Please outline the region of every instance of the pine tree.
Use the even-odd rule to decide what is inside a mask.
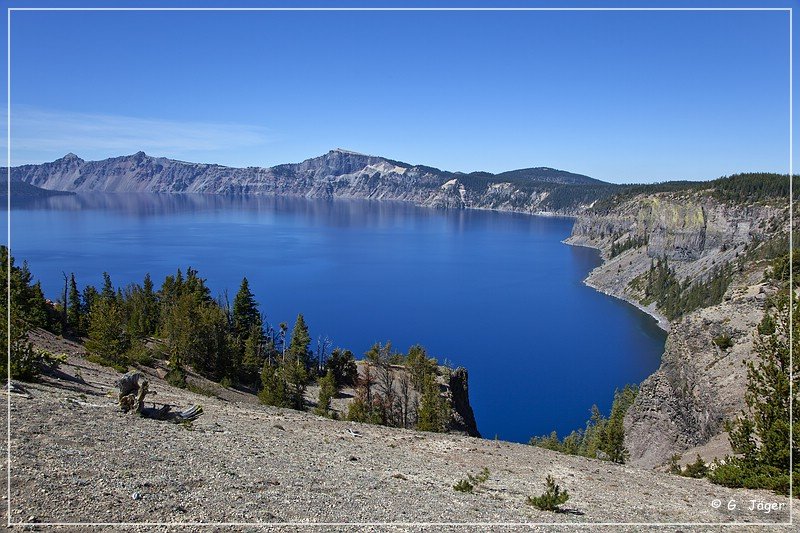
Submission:
[[[436,360],[428,357],[425,348],[420,345],[415,345],[410,347],[406,358],[406,367],[411,374],[412,384],[417,391],[422,391],[424,383],[425,376],[429,374],[435,374],[437,369]]]
[[[328,370],[324,377],[319,380],[319,392],[318,403],[313,413],[326,417],[330,416],[331,410],[330,412],[331,401],[335,396],[337,392],[334,375],[332,371]]]
[[[72,273],[69,281],[68,304],[68,325],[74,334],[80,336],[83,332],[83,324],[84,320],[83,313],[83,308],[80,295],[77,286],[74,273]]]
[[[93,305],[100,297],[96,287],[88,284],[83,290],[81,299],[82,301],[82,314],[85,320],[83,326],[84,332],[85,334],[88,327],[89,314]]]
[[[309,377],[305,366],[301,361],[291,358],[281,363],[280,367],[282,372],[283,378],[286,384],[287,398],[290,407],[297,410],[305,410],[305,405],[304,394]]]
[[[776,318],[775,331],[770,335],[758,335],[754,348],[759,355],[759,362],[748,362],[748,384],[745,400],[752,417],[754,431],[760,442],[757,458],[760,462],[788,472],[790,461],[790,430],[789,423],[790,401],[790,366],[787,317],[780,310]],[[800,383],[797,367],[795,371],[795,391]]]
[[[10,368],[6,367],[8,359],[5,355],[0,356],[0,376],[4,381],[9,373],[13,379],[30,380],[40,373],[42,358],[28,338],[29,331],[35,327],[43,327],[47,325],[46,302],[37,282],[32,285],[32,276],[25,261],[21,267],[14,265],[14,258],[9,255],[7,247],[0,245],[0,286],[8,289],[10,294],[10,303],[7,297],[0,297],[0,338],[0,352],[10,355]],[[5,319],[10,316],[10,330],[8,330],[9,322]]]
[[[251,327],[244,344],[244,351],[240,374],[240,380],[247,385],[253,385],[257,383],[259,376],[259,372],[263,367],[265,359],[265,350],[264,346],[263,327],[259,324],[253,324]]]
[[[353,354],[350,350],[343,350],[336,347],[332,352],[325,365],[325,370],[333,373],[334,378],[337,389],[355,385],[358,375],[358,369]]]
[[[636,386],[629,385],[621,390],[615,391],[614,400],[612,406],[611,413],[606,423],[602,436],[602,449],[607,455],[610,460],[617,463],[624,463],[627,459],[629,455],[628,451],[624,445],[624,428],[623,423],[625,414],[635,399],[638,390]]]
[[[566,490],[562,491],[559,486],[549,474],[546,478],[546,491],[539,496],[535,497],[528,497],[527,503],[536,507],[541,510],[555,512],[560,511],[560,505],[564,504],[569,499],[569,495]]]
[[[800,387],[800,358],[794,357],[794,367],[790,369],[789,344],[789,312],[788,297],[785,292],[776,310],[769,320],[772,326],[762,329],[771,333],[759,332],[754,347],[759,359],[747,363],[748,384],[745,395],[746,411],[727,428],[733,450],[738,456],[727,458],[724,464],[718,466],[708,475],[712,481],[729,486],[742,486],[750,488],[768,488],[783,494],[787,493],[789,486],[790,453],[797,457],[800,453],[796,438],[790,434],[789,420],[790,414],[790,374],[795,377],[792,385],[794,407],[793,416],[796,420],[800,414],[798,391]],[[794,351],[800,349],[800,312],[798,301],[794,299],[792,307],[795,314]],[[800,469],[795,461],[795,475],[800,474]],[[795,496],[800,495],[800,488],[795,484]]]
[[[241,282],[240,287],[234,299],[232,310],[232,326],[235,335],[242,339],[247,338],[251,332],[253,327],[257,325],[261,327],[261,317],[258,309],[258,305],[253,294],[250,290],[246,276]]]
[[[124,354],[130,345],[130,341],[125,327],[126,321],[122,307],[115,298],[101,297],[94,303],[89,315],[88,338],[86,342],[86,348],[92,353],[109,362],[121,362]]]
[[[423,387],[418,412],[417,429],[422,431],[441,432],[445,431],[449,422],[449,406],[447,400],[441,396],[439,385],[436,380],[434,375],[428,373],[424,379]]]
[[[273,365],[265,363],[261,373],[261,379],[262,387],[258,395],[262,404],[280,407],[289,407],[290,405],[287,396],[286,384],[283,378],[280,366],[277,364]]]
[[[311,340],[308,329],[302,314],[299,314],[291,334],[291,340],[286,354],[287,360],[290,359],[297,361],[307,370],[310,365],[311,354],[310,349]]]
[[[205,279],[199,277],[198,271],[188,266],[186,274],[186,278],[182,288],[184,292],[191,294],[195,298],[198,303],[211,303],[212,301],[210,290],[206,285]]]
[[[159,315],[158,301],[157,296],[154,290],[154,286],[149,273],[146,273],[142,287],[142,301],[143,305],[142,314],[141,333],[145,336],[153,335],[157,330]]]
[[[114,289],[110,276],[107,272],[103,272],[103,286],[100,295],[100,297],[106,300],[112,300],[116,298],[116,292]]]

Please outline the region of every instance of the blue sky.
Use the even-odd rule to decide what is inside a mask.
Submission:
[[[615,182],[709,179],[738,171],[788,171],[789,56],[788,14],[784,12],[139,12],[14,12],[12,16],[12,164],[52,160],[70,151],[91,160],[143,150],[154,155],[239,166],[264,166],[302,160],[339,147],[452,170],[500,171],[531,166],[552,166]]]

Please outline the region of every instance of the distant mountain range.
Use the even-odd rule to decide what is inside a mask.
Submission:
[[[526,168],[495,174],[484,172],[463,173],[446,171],[423,165],[414,165],[382,157],[367,155],[336,148],[323,155],[294,164],[284,164],[266,168],[258,167],[236,168],[213,164],[190,163],[161,157],[148,156],[144,152],[97,161],[86,161],[71,153],[53,162],[11,168],[12,179],[48,190],[84,192],[131,192],[237,194],[268,194],[302,196],[316,198],[357,198],[408,201],[427,206],[453,208],[479,208],[529,212],[574,213],[617,191],[619,187],[587,176],[545,167]]]

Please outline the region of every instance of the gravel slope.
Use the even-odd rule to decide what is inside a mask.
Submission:
[[[472,531],[529,530],[522,522],[553,523],[532,529],[574,531],[573,522],[591,531],[610,529],[592,525],[602,522],[787,522],[789,510],[767,513],[747,510],[752,499],[787,504],[788,500],[763,491],[732,490],[696,480],[557,453],[518,444],[333,421],[309,414],[199,395],[171,387],[155,376],[151,380],[152,400],[181,407],[201,403],[206,412],[191,428],[124,414],[117,409],[111,388],[117,373],[73,355],[59,372],[27,387],[31,397],[11,394],[11,521],[16,522],[265,522],[264,526],[128,526],[65,526],[63,530],[241,531],[310,529],[291,523],[350,522],[390,522],[394,525],[317,526],[314,530],[468,530]],[[525,504],[526,496],[541,494],[548,473],[572,494],[565,513],[545,513]],[[491,471],[490,479],[473,494],[453,491],[452,484],[485,466]],[[483,524],[419,527],[410,522],[479,523]],[[665,529],[685,531],[713,531],[721,528],[697,525]],[[637,531],[654,529],[641,524],[613,530]],[[733,498],[739,507],[731,513],[725,506]],[[757,526],[736,526],[734,530],[764,530]],[[714,498],[724,502],[721,510],[711,508]],[[486,522],[505,522],[506,526],[490,526]]]

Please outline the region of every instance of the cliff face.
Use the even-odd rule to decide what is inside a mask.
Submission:
[[[450,431],[480,438],[481,436],[478,430],[473,411],[469,401],[468,384],[468,373],[465,368],[459,367],[452,372],[449,379],[449,389],[450,397],[453,413],[450,426]]]
[[[479,208],[528,212],[551,211],[574,213],[588,205],[600,195],[616,191],[616,186],[581,175],[543,167],[517,170],[496,175],[488,173],[456,173],[337,149],[324,155],[295,164],[287,164],[266,168],[255,167],[235,168],[218,165],[191,163],[149,156],[143,153],[97,161],[85,161],[72,153],[51,163],[19,166],[12,169],[13,178],[45,189],[84,192],[134,192],[289,195],[316,198],[351,198],[407,201],[430,207],[459,208]],[[560,199],[554,203],[554,190]]]
[[[635,281],[648,271],[654,259],[666,257],[678,278],[703,279],[715,267],[735,260],[756,242],[767,240],[786,228],[787,209],[769,205],[733,206],[719,203],[708,194],[693,192],[684,194],[666,193],[631,198],[602,213],[589,213],[577,219],[568,243],[598,248],[606,260],[588,276],[586,283],[604,292],[631,302],[655,316],[669,333],[659,369],[641,384],[639,394],[625,417],[626,442],[632,464],[649,467],[663,466],[674,455],[704,445],[722,433],[724,420],[733,418],[743,410],[746,379],[744,362],[752,359],[753,334],[764,313],[764,301],[776,289],[761,282],[766,265],[752,262],[736,273],[721,303],[689,313],[671,323],[652,305],[641,305],[642,287]],[[635,238],[648,242],[610,258],[611,246]],[[712,339],[723,335],[730,336],[733,346],[722,350]],[[715,453],[722,455],[730,450],[724,446]]]
[[[446,429],[448,433],[481,438],[469,399],[468,372],[463,366],[453,369],[440,366],[436,377],[441,396],[446,399],[450,407],[449,420]],[[395,401],[408,406],[409,420],[414,420],[423,392],[415,388],[406,367],[399,365],[390,365],[389,369]],[[341,394],[332,400],[331,407],[340,419],[346,419],[350,405],[357,394],[356,388],[344,388]],[[381,369],[372,364],[370,367],[374,382],[372,388],[373,397],[385,394],[381,376]],[[306,394],[306,400],[309,405],[316,405],[319,394],[319,387],[315,384],[308,387]],[[362,380],[365,376],[367,361],[358,361],[358,370]]]

